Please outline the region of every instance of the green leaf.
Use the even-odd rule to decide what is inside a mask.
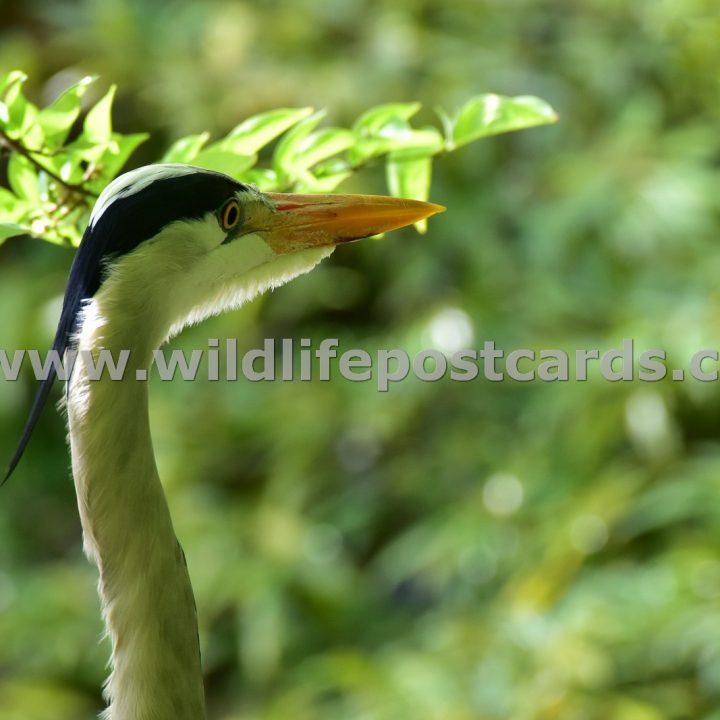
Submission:
[[[116,133],[112,133],[112,139],[100,159],[100,169],[106,182],[115,177],[122,169],[131,155],[139,145],[146,141],[149,137],[149,133],[139,133],[123,135]]]
[[[283,108],[267,112],[248,118],[231,131],[221,142],[224,148],[242,154],[249,155],[254,154],[277,137],[312,114],[314,108],[306,107],[304,108]]]
[[[210,136],[208,132],[192,135],[178,139],[171,145],[162,158],[161,162],[166,163],[188,163],[193,161],[208,141]]]
[[[27,75],[23,72],[19,70],[13,70],[0,78],[0,96],[2,96],[11,85],[18,83],[23,84],[27,79]]]
[[[417,102],[410,103],[390,103],[371,108],[360,116],[353,125],[353,130],[361,136],[373,136],[381,133],[386,126],[399,123],[406,127],[408,121],[421,109],[421,104]]]
[[[111,116],[112,106],[117,87],[113,84],[103,98],[89,111],[84,122],[84,133],[91,142],[99,144],[109,142],[112,138],[112,120]]]
[[[33,165],[24,157],[16,154],[11,154],[8,164],[8,181],[13,192],[20,198],[35,203],[39,204],[40,200],[38,181],[38,175]]]
[[[386,165],[386,179],[390,194],[399,197],[427,201],[429,196],[432,170],[432,158],[428,156],[409,156],[405,153],[389,154]],[[427,221],[423,220],[415,224],[418,231],[424,234],[427,228]]]
[[[194,158],[193,163],[199,167],[217,171],[235,177],[255,164],[256,160],[256,156],[246,156],[220,149],[212,145],[211,147],[201,152]]]
[[[454,120],[441,106],[436,106],[435,111],[441,121],[447,146],[451,145],[453,141],[453,136]]]
[[[13,209],[18,202],[18,198],[10,191],[0,186],[0,212],[6,215]]]
[[[326,111],[322,110],[310,115],[295,125],[279,142],[275,150],[273,158],[273,166],[279,175],[293,176],[293,164],[300,147],[305,139],[316,127],[325,115]]]
[[[340,184],[353,174],[354,170],[346,159],[336,158],[318,164],[310,171],[304,172],[293,185],[293,190],[300,192],[329,193],[335,191]]]
[[[89,85],[96,79],[92,76],[88,76],[73,85],[63,92],[52,104],[40,111],[37,121],[43,131],[46,143],[49,148],[54,149],[62,145],[65,141],[71,129],[81,110],[81,99]]]
[[[299,192],[324,193],[332,193],[345,180],[353,174],[350,169],[345,171],[322,175],[316,175],[308,172],[297,185],[295,189]]]
[[[84,132],[71,142],[65,145],[63,149],[74,165],[78,165],[82,162],[86,163],[97,164],[108,147],[108,143],[94,143]],[[60,155],[55,156],[60,158]]]
[[[8,135],[14,139],[23,138],[23,142],[32,149],[41,145],[43,140],[41,132],[39,128],[32,132],[34,124],[38,114],[38,109],[22,94],[22,87],[27,77],[19,73],[13,82],[6,87],[4,101],[6,108],[4,113],[6,117],[5,130]]]
[[[350,153],[353,164],[397,150],[415,148],[421,155],[430,155],[441,151],[445,147],[441,134],[433,127],[418,129],[412,127],[408,121],[420,110],[420,103],[394,103],[384,105],[371,109],[360,117],[353,126],[358,138]]]
[[[30,230],[27,228],[15,223],[0,223],[0,244],[9,238],[27,234],[30,234]]]
[[[352,145],[356,136],[349,130],[338,128],[325,128],[308,135],[301,139],[294,148],[294,156],[292,160],[292,167],[294,172],[304,171],[323,161],[344,151]]]
[[[254,167],[237,174],[237,179],[242,182],[255,185],[262,191],[268,192],[278,190],[280,186],[278,175],[274,170],[267,168],[262,168]]]
[[[41,162],[49,171],[59,175],[62,180],[68,183],[75,184],[82,182],[84,172],[81,166],[82,158],[78,155],[67,152],[65,148],[59,148],[52,156],[42,158]]]
[[[383,128],[382,135],[358,140],[352,151],[362,160],[401,150],[414,150],[416,155],[426,156],[436,154],[444,149],[444,141],[439,131],[431,126],[421,129],[415,129],[407,125],[403,126],[399,124],[391,124]]]
[[[134,150],[150,136],[146,133],[142,133],[123,135],[115,132],[107,142],[95,143],[84,133],[64,147],[62,152],[53,159],[53,167],[66,181],[74,183],[84,182],[83,176],[87,173],[81,167],[86,164],[90,165],[91,180],[85,183],[88,189],[99,193],[108,182],[118,174]]]
[[[482,137],[557,122],[557,115],[547,103],[533,96],[508,97],[492,94],[487,94],[474,97],[462,107],[453,124],[452,139],[448,146],[449,150],[459,147]]]

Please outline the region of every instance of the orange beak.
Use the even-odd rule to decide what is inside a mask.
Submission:
[[[371,236],[412,224],[445,210],[444,206],[420,201],[383,196],[361,195],[329,195],[274,193],[263,193],[268,205],[258,203],[248,210],[245,226],[249,232],[253,232],[264,238],[276,253],[283,254],[313,247],[330,246]]]

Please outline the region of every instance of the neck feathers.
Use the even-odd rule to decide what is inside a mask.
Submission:
[[[122,381],[90,381],[82,362],[77,363],[68,394],[68,412],[73,470],[86,552],[99,568],[99,589],[108,636],[112,642],[112,671],[105,688],[110,705],[104,720],[202,720],[205,716],[195,606],[183,552],[175,536],[165,496],[156,471],[149,425],[146,383],[135,381],[134,374]],[[108,323],[100,297],[87,307],[77,344],[80,351],[136,349],[141,356],[143,349],[127,345],[120,329]]]

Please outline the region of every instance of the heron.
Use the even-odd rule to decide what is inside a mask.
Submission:
[[[137,381],[137,371],[150,369],[155,351],[189,324],[243,305],[262,293],[307,272],[332,253],[337,245],[403,227],[445,209],[433,203],[382,196],[335,194],[264,193],[227,175],[190,165],[158,164],[131,170],[112,181],[98,197],[72,264],[52,350],[64,357],[69,350],[94,354],[129,352],[124,378],[118,382],[104,375],[95,381],[84,363],[75,363],[64,393],[72,468],[86,556],[98,567],[98,589],[106,631],[111,641],[110,675],[105,684],[105,720],[202,720],[206,715],[195,602],[184,553],[177,538],[154,458],[148,407],[148,382]],[[56,378],[53,372],[39,384],[30,414],[4,480],[16,469]]]

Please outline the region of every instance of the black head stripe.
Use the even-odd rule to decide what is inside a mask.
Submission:
[[[220,207],[227,199],[246,187],[231,178],[221,174],[200,170],[196,173],[160,178],[135,193],[130,188],[111,202],[92,226],[86,231],[71,270],[68,287],[82,286],[86,298],[92,297],[102,282],[103,267],[107,260],[120,257],[130,252],[143,242],[153,237],[173,221],[198,219]]]
[[[246,187],[227,176],[199,169],[196,173],[160,178],[135,193],[130,188],[111,202],[93,225],[86,230],[71,269],[58,331],[64,330],[65,347],[75,331],[79,313],[84,301],[93,297],[102,283],[105,266],[109,260],[119,258],[137,248],[141,243],[154,237],[166,226],[174,221],[198,219],[215,210],[232,195]]]

